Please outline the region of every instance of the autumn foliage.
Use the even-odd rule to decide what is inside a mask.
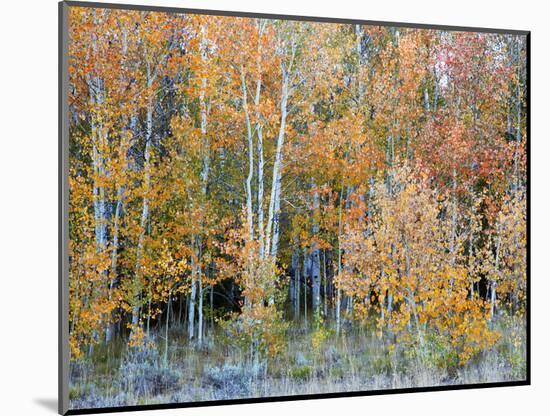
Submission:
[[[69,186],[70,333],[71,359],[76,362],[92,356],[94,348],[120,339],[130,348],[164,348],[164,360],[169,360],[172,338],[181,334],[188,345],[199,350],[224,339],[252,362],[275,361],[285,353],[287,333],[299,327],[311,332],[314,352],[345,334],[353,326],[372,328],[383,345],[406,345],[419,362],[457,369],[494,347],[503,336],[497,324],[504,317],[523,317],[526,311],[527,236],[526,117],[526,38],[515,35],[305,22],[71,7],[69,54],[70,151]]]

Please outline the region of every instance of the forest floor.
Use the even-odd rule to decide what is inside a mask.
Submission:
[[[444,355],[437,354],[438,345],[428,345],[422,359],[410,348],[389,337],[379,338],[374,327],[349,325],[337,337],[334,330],[328,327],[319,338],[319,332],[304,327],[303,323],[297,323],[287,331],[287,347],[274,360],[252,360],[246,352],[223,341],[223,335],[215,333],[207,337],[201,348],[188,343],[183,328],[173,328],[169,333],[169,347],[165,356],[164,328],[159,332],[150,348],[138,353],[130,353],[121,339],[95,348],[91,358],[71,364],[70,387],[69,392],[71,409],[125,406],[164,403],[178,403],[232,399],[378,390],[525,380],[526,374],[526,357],[525,324],[524,319],[503,317],[493,325],[501,334],[500,340],[491,349],[479,354],[465,366],[446,367]]]

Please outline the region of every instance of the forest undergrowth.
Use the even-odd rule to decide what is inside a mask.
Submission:
[[[498,342],[491,348],[478,354],[465,365],[456,364],[456,352],[439,342],[435,334],[427,335],[423,349],[413,343],[401,343],[392,335],[377,336],[375,324],[371,322],[365,325],[348,323],[338,337],[333,326],[321,324],[308,328],[297,322],[286,332],[287,345],[275,360],[251,357],[247,348],[236,347],[226,339],[227,335],[219,328],[206,339],[201,347],[187,343],[183,328],[173,327],[167,357],[163,355],[166,346],[163,340],[163,331],[151,332],[147,349],[138,350],[129,348],[122,342],[115,341],[96,349],[90,360],[71,363],[72,381],[70,387],[71,408],[127,406],[161,403],[180,403],[202,401],[331,393],[500,382],[526,378],[525,321],[520,317],[500,316],[492,328],[501,334]]]

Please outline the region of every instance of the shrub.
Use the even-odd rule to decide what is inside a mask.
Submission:
[[[325,350],[324,354],[325,362],[330,365],[334,365],[339,364],[342,359],[342,355],[335,347],[331,345]]]
[[[282,319],[282,313],[276,309],[274,305],[265,306],[263,305],[256,305],[250,308],[244,308],[241,314],[232,316],[230,320],[222,323],[222,328],[224,328],[226,333],[226,343],[229,345],[235,345],[241,348],[241,350],[247,354],[251,361],[255,361],[267,358],[272,358],[278,355],[284,348],[286,344],[285,334],[289,324]]]
[[[218,366],[206,368],[204,372],[204,384],[214,388],[219,398],[230,398],[249,395],[251,391],[250,388],[253,380],[263,377],[265,370],[265,366],[259,364],[247,366],[240,366],[225,363],[223,366]]]
[[[314,322],[313,324],[315,328],[311,335],[311,340],[313,351],[319,353],[322,347],[325,343],[331,334],[331,332],[325,327],[323,318],[317,313],[314,318]]]
[[[129,349],[125,358],[121,364],[119,372],[119,383],[122,391],[131,392],[139,396],[146,395],[155,395],[164,393],[175,389],[178,385],[178,373],[173,369],[168,367],[160,357],[156,348],[151,343],[147,343],[145,347],[135,347]]]
[[[303,352],[299,351],[297,352],[296,353],[294,359],[295,364],[298,366],[303,366],[308,365],[310,364],[310,360],[307,359]]]
[[[290,374],[291,378],[299,380],[305,380],[310,378],[312,374],[312,368],[309,366],[302,366],[300,367],[292,368]]]
[[[390,354],[383,353],[385,354],[378,354],[372,358],[372,359],[369,363],[369,365],[373,374],[385,374],[389,375],[392,371],[392,362]]]
[[[127,397],[125,393],[121,392],[113,396],[104,393],[93,384],[90,384],[83,388],[71,386],[69,393],[70,407],[76,409],[83,409],[107,407],[127,406]]]
[[[69,365],[70,377],[71,380],[75,380],[85,378],[91,371],[91,362],[80,359],[78,360],[71,360]]]

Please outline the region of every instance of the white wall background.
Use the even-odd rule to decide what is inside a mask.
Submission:
[[[0,14],[0,266],[0,415],[46,415],[55,413],[57,386],[57,0],[11,0],[3,2]],[[250,0],[132,0],[141,4],[226,10],[440,24],[532,30],[532,168],[531,172],[532,188],[532,387],[521,387],[277,403],[148,412],[148,415],[218,415],[231,416],[316,414],[321,415],[357,414],[458,415],[531,415],[548,414],[550,391],[549,373],[550,337],[549,312],[550,277],[546,263],[549,257],[549,176],[550,137],[548,123],[550,116],[548,73],[550,69],[550,14],[541,0],[459,0],[452,1],[398,0],[274,0],[261,2]]]

